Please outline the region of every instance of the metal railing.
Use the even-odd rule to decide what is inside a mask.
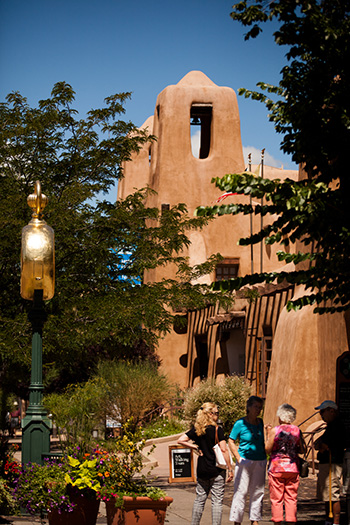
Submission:
[[[316,468],[316,457],[315,440],[315,436],[326,429],[326,424],[324,423],[314,430],[310,431],[303,432],[303,436],[307,447],[307,451],[305,455],[305,457],[310,463],[309,456],[311,452],[311,463],[312,473],[315,474]]]

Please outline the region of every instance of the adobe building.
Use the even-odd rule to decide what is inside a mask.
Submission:
[[[164,372],[182,388],[191,386],[204,377],[221,378],[228,374],[245,374],[257,394],[266,397],[265,420],[274,423],[277,406],[283,402],[289,402],[297,408],[299,421],[311,415],[314,406],[326,398],[335,399],[335,362],[337,357],[348,349],[345,325],[342,315],[320,317],[313,314],[310,307],[298,312],[286,313],[285,304],[298,291],[286,283],[256,286],[260,296],[253,304],[239,297],[230,312],[219,312],[216,304],[201,310],[178,313],[187,319],[187,328],[173,331],[160,341],[158,351]],[[198,206],[212,205],[222,194],[211,182],[212,177],[221,177],[228,173],[242,172],[247,168],[242,151],[239,110],[235,93],[231,88],[217,86],[201,71],[191,71],[176,84],[166,87],[158,96],[153,117],[149,117],[142,126],[157,137],[157,141],[146,145],[124,165],[124,178],[118,183],[118,199],[122,199],[134,191],[148,185],[158,192],[149,198],[148,205],[166,209],[180,202],[185,202],[190,216]],[[234,276],[242,276],[254,272],[287,269],[277,258],[276,251],[281,247],[262,245],[258,246],[238,246],[238,240],[261,229],[261,217],[239,215],[218,217],[202,230],[188,234],[191,242],[187,255],[191,265],[199,264],[218,252],[224,257],[207,282]],[[264,166],[263,177],[298,180],[299,172]],[[170,266],[150,271],[144,277],[146,281],[154,282],[166,277],[175,277]],[[200,131],[199,157],[193,155],[191,143],[191,128],[194,124]],[[228,196],[232,203],[238,202],[249,204],[249,196]]]

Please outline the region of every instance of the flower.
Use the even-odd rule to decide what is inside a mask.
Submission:
[[[74,499],[77,495],[92,499],[97,499],[97,491],[101,489],[98,474],[98,459],[89,453],[82,461],[72,456],[66,456],[57,461],[45,461],[43,465],[33,464],[24,465],[16,482],[13,494],[16,501],[19,506],[26,509],[29,514],[33,514],[45,512],[50,512],[56,509],[60,513],[73,511],[75,506]]]
[[[25,465],[20,472],[14,488],[13,494],[17,504],[31,514],[50,512],[56,509],[59,513],[72,511],[75,507],[74,498],[79,495],[92,499],[101,499],[105,501],[114,501],[117,507],[123,507],[123,496],[148,496],[155,500],[167,496],[162,490],[149,485],[147,477],[141,473],[143,466],[143,457],[142,452],[146,440],[142,440],[140,431],[130,432],[127,425],[124,431],[124,435],[110,442],[106,442],[106,448],[97,448],[88,454],[79,447],[58,461],[45,461],[43,465],[31,464]]]
[[[66,484],[64,478],[65,474],[65,470],[54,461],[45,461],[44,465],[30,464],[23,466],[21,473],[18,479],[15,483],[15,487],[13,493],[14,498],[19,506],[26,509],[29,514],[41,513],[42,511],[49,512],[55,509],[62,511],[69,511],[73,510],[74,506],[70,501],[66,489]]]
[[[119,437],[114,440],[108,452],[98,453],[102,460],[100,466],[99,473],[102,474],[101,481],[101,489],[98,496],[105,501],[114,500],[116,507],[123,507],[123,496],[129,496],[133,497],[142,496],[148,496],[154,499],[159,499],[166,496],[165,492],[158,488],[150,486],[147,477],[141,474],[143,467],[143,456],[142,451],[145,446],[145,440],[141,438],[141,431],[137,430],[134,432],[129,431],[128,424],[124,429],[124,435]]]

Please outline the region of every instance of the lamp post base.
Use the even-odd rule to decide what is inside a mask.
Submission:
[[[50,436],[52,425],[52,421],[47,417],[46,410],[44,414],[27,414],[22,421],[22,464],[31,463],[36,463],[41,465],[43,462],[43,455],[50,453]]]

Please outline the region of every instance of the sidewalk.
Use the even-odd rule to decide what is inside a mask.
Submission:
[[[191,518],[193,502],[195,498],[196,483],[168,483],[169,473],[169,445],[176,444],[176,439],[168,441],[155,440],[156,444],[156,448],[152,454],[153,458],[157,463],[151,474],[157,476],[157,485],[161,486],[174,501],[168,509],[165,522],[169,525],[183,525],[191,523]],[[324,507],[323,503],[316,500],[316,476],[311,474],[306,478],[301,479],[299,490],[298,505],[298,523],[307,523],[309,524],[324,523]],[[224,500],[222,524],[229,524],[229,515],[233,493],[233,482],[226,485]],[[270,507],[268,486],[266,482],[263,514],[263,518],[259,524],[263,525],[271,524],[270,517]],[[210,500],[208,500],[201,521],[201,525],[211,525],[211,513]],[[250,521],[246,512],[243,521],[243,525],[250,525]],[[150,448],[150,446],[145,449],[146,453]]]
[[[163,488],[174,501],[167,510],[166,525],[181,525],[190,524],[193,503],[195,496],[195,483],[169,483],[169,445],[176,444],[177,437],[166,438],[155,439],[156,448],[148,458],[148,462],[145,468],[145,473],[152,467],[151,477],[155,477],[154,484]],[[324,523],[324,504],[315,499],[316,491],[316,477],[310,473],[308,478],[301,479],[298,501],[298,523],[314,525]],[[37,525],[41,520],[36,517],[3,517],[0,524],[23,525]],[[222,524],[229,524],[229,514],[233,492],[233,482],[226,485],[224,500]],[[268,488],[266,484],[264,503],[263,518],[260,524],[265,525],[270,524],[270,509]],[[200,525],[211,525],[211,515],[210,500],[206,504],[204,513]],[[103,503],[100,507],[100,512],[97,523],[99,525],[106,524],[106,513]],[[251,525],[246,512],[242,525]],[[346,524],[345,515],[343,511],[341,523]],[[151,448],[150,443],[145,449],[146,454]],[[47,519],[42,522],[48,524]]]

